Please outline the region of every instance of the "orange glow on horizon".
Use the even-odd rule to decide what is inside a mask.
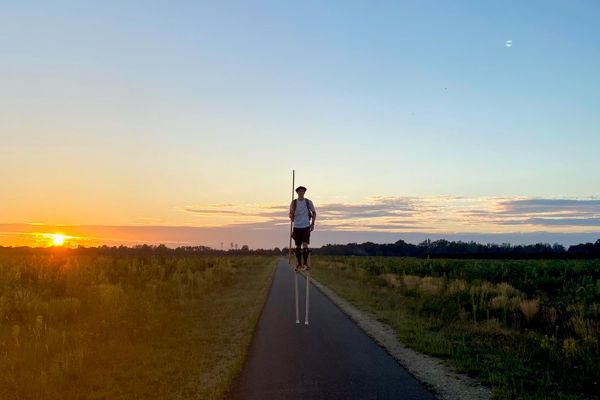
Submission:
[[[65,246],[65,242],[74,237],[68,236],[61,233],[45,233],[41,236],[49,241],[47,245],[56,247],[60,247]]]

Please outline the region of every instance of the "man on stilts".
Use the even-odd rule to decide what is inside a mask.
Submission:
[[[297,261],[295,271],[298,272],[301,268],[307,272],[310,268],[308,261],[309,253],[310,234],[314,229],[316,217],[316,211],[312,201],[304,197],[307,188],[303,186],[299,186],[295,190],[299,197],[293,200],[290,205],[289,216],[293,223],[293,231],[292,236],[296,245],[295,253]]]

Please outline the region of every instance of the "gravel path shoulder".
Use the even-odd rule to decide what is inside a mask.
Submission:
[[[440,360],[430,356],[419,353],[402,345],[397,339],[393,329],[364,312],[359,310],[332,290],[312,278],[311,282],[346,314],[364,331],[371,337],[414,376],[432,390],[440,400],[486,400],[492,398],[490,390],[473,379],[454,371]]]

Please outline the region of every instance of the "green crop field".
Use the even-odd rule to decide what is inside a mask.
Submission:
[[[138,254],[60,249],[21,250],[0,248],[0,391],[2,400],[23,399],[220,399],[241,367],[259,314],[266,297],[275,266],[274,257]]]
[[[416,350],[447,359],[460,370],[491,386],[495,397],[501,399],[597,399],[600,391],[600,262],[595,260],[459,260],[380,257],[347,257],[313,256],[313,276],[362,309],[371,313],[394,328],[400,341]]]

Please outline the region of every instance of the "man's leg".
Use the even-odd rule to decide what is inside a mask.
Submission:
[[[310,251],[308,245],[308,243],[302,243],[303,249],[302,255],[303,257],[303,261],[304,267],[306,270],[309,269],[308,260],[309,255]]]
[[[302,258],[301,245],[298,243],[295,250],[295,253],[297,261],[297,266],[296,268],[302,265]]]

